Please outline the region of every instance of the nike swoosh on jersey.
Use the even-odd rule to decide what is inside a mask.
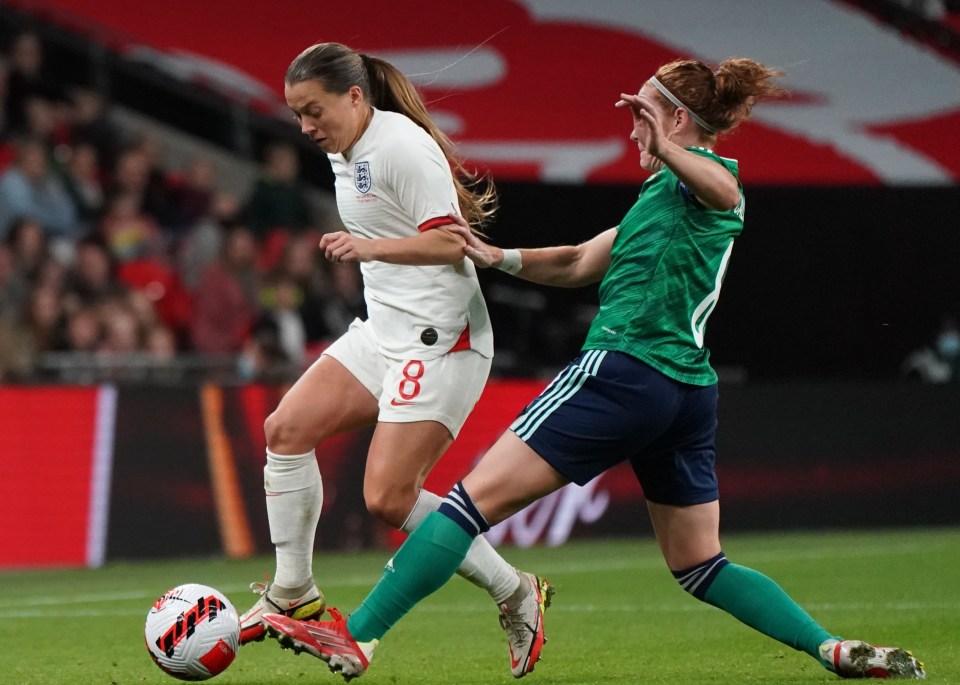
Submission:
[[[414,405],[415,403],[416,402],[408,401],[398,401],[398,400],[394,398],[390,400],[392,406],[397,406]]]

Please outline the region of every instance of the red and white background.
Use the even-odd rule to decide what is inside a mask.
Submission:
[[[722,154],[740,159],[747,184],[956,184],[960,179],[960,64],[875,20],[871,15],[837,0],[488,0],[476,3],[370,0],[360,3],[289,0],[284,3],[174,0],[157,3],[131,3],[118,0],[13,0],[12,5],[54,8],[96,29],[113,48],[183,77],[227,87],[270,111],[282,113],[282,78],[288,63],[301,49],[317,41],[338,41],[394,62],[418,84],[439,124],[459,141],[466,158],[491,169],[498,180],[633,183],[643,179],[630,141],[628,115],[612,107],[621,91],[635,91],[659,65],[680,55],[715,63],[730,56],[747,56],[784,69],[793,98],[759,107],[746,127],[723,143]]]

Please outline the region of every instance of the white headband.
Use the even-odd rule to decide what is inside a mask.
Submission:
[[[694,121],[710,133],[717,133],[717,129],[706,122],[688,107],[685,105],[675,96],[654,76],[650,78],[650,82],[672,103],[677,107],[685,110]]]

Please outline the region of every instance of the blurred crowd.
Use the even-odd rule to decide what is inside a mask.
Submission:
[[[298,180],[299,160],[296,148],[279,140],[265,149],[256,183],[239,193],[219,186],[214,162],[201,157],[185,160],[180,168],[164,168],[164,139],[156,134],[128,136],[110,118],[110,104],[96,90],[59,81],[44,66],[43,45],[35,34],[23,33],[13,38],[0,60],[0,382],[34,381],[57,371],[43,360],[95,359],[102,368],[145,359],[148,366],[173,366],[181,359],[227,359],[241,381],[296,374],[355,317],[364,315],[361,279],[356,265],[331,264],[321,259],[315,246],[325,227],[318,225],[305,190]]]

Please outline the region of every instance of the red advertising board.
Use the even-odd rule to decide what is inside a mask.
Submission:
[[[100,565],[104,558],[106,524],[104,519],[109,493],[109,473],[111,453],[111,423],[113,390],[94,388],[3,388],[0,392],[0,413],[3,429],[0,433],[0,537],[0,567]]]
[[[284,388],[255,385],[230,388],[210,385],[201,387],[161,388],[135,386],[0,388],[0,518],[0,568],[95,566],[111,560],[264,554],[272,551],[263,497],[263,422],[282,394]],[[719,414],[718,465],[726,530],[783,527],[957,525],[955,494],[960,482],[960,427],[953,415],[960,399],[957,388],[883,384],[831,383],[723,387]],[[621,464],[583,487],[568,485],[497,526],[487,534],[492,544],[558,545],[573,537],[635,536],[651,534],[642,493],[628,464]],[[325,493],[323,517],[316,540],[317,549],[333,550],[396,545],[402,537],[367,513],[361,489],[370,429],[336,437],[317,447]],[[443,496],[510,424],[517,412],[545,386],[542,380],[492,380],[459,437],[428,478],[427,487]]]

